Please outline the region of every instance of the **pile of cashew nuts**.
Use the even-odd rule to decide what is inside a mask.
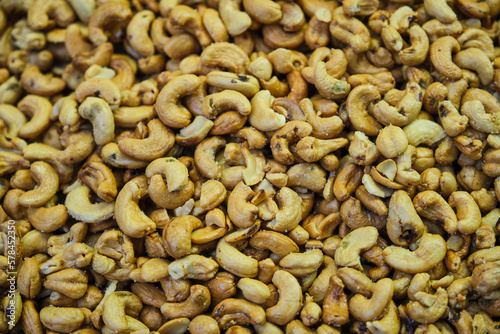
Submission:
[[[0,0],[0,333],[73,334],[240,334],[441,333],[500,334],[500,44],[500,0],[343,0]]]

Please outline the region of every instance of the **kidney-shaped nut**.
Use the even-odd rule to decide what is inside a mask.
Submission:
[[[360,259],[360,253],[364,250],[371,248],[376,242],[379,235],[377,229],[372,226],[366,226],[354,230],[345,236],[337,249],[335,253],[335,261],[338,266],[342,266],[353,267],[359,270],[362,270]]]
[[[246,255],[241,252],[235,247],[226,241],[225,239],[232,235],[229,235],[225,237],[220,239],[217,245],[216,252],[216,259],[220,266],[231,273],[240,277],[247,277],[252,278],[257,276],[258,272],[258,262],[257,260]]]
[[[275,197],[277,201],[279,206],[279,210],[276,214],[274,218],[266,225],[273,230],[283,232],[291,231],[299,224],[302,217],[302,201],[300,197],[296,192],[291,189],[287,187],[282,187]]]
[[[42,232],[51,232],[55,231],[65,224],[69,217],[67,209],[63,204],[56,205],[47,207],[31,207],[27,210],[29,222],[38,230]]]
[[[219,267],[217,263],[210,258],[195,254],[192,254],[176,260],[170,263],[168,269],[170,276],[174,279],[186,279],[207,280],[212,279],[215,275]]]
[[[84,185],[82,185],[75,188],[68,193],[66,197],[65,204],[71,217],[87,223],[98,223],[103,221],[112,217],[114,213],[114,202],[109,203],[105,202],[97,203],[91,203],[89,198],[91,189]]]
[[[320,249],[315,249],[301,253],[293,253],[286,256],[280,260],[279,264],[282,269],[290,273],[296,277],[302,277],[308,275],[317,271],[323,262],[323,253]]]
[[[407,249],[397,246],[390,246],[384,249],[384,259],[388,265],[400,271],[411,274],[428,271],[433,268],[444,259],[447,249],[445,240],[438,234],[425,233],[420,240],[418,248],[413,252]]]
[[[136,138],[124,138],[119,141],[118,146],[121,152],[135,159],[142,160],[153,160],[164,156],[173,146],[175,142],[175,138],[173,132],[168,128],[158,119],[153,119],[147,123],[148,134],[147,138],[142,139]]]
[[[362,53],[368,50],[370,46],[370,34],[366,26],[361,21],[354,17],[350,17],[344,14],[335,14],[330,24],[330,32],[333,37],[353,47],[356,53]]]
[[[255,195],[254,191],[249,187],[242,182],[239,182],[228,197],[227,207],[228,215],[232,222],[237,226],[243,228],[249,227],[255,223],[259,211],[258,207],[250,202]]]
[[[281,233],[276,232],[272,231],[259,231],[250,238],[250,245],[255,248],[260,249],[266,249],[270,251],[275,254],[278,258],[282,258],[292,253],[298,252],[299,248],[295,242],[287,236]]]
[[[451,195],[448,201],[451,207],[456,209],[457,213],[458,223],[457,227],[459,232],[463,234],[472,234],[478,229],[481,224],[481,212],[478,205],[472,196],[468,192],[462,191],[454,191]]]
[[[204,139],[196,148],[194,154],[194,161],[197,168],[200,173],[205,177],[211,179],[220,179],[222,171],[221,168],[215,159],[216,154],[217,150],[221,148],[226,145],[226,140],[222,137],[214,136],[209,138]]]
[[[262,90],[255,94],[251,100],[252,112],[248,115],[248,120],[251,125],[261,131],[272,131],[277,130],[285,125],[286,121],[286,117],[274,111],[271,107],[274,98],[268,90]]]
[[[395,107],[391,106],[385,101],[381,101],[376,104],[373,109],[373,114],[378,121],[383,124],[392,124],[398,126],[404,126],[409,124],[417,118],[422,106],[422,97],[423,95],[422,90],[418,84],[413,82],[409,82],[406,87],[405,94]]]
[[[201,83],[199,78],[195,75],[189,74],[184,74],[176,77],[167,83],[161,90],[157,98],[154,108],[160,119],[167,126],[175,128],[183,128],[189,125],[192,116],[188,109],[177,102],[181,99],[181,98],[192,93],[194,93]]]
[[[167,252],[172,256],[176,258],[180,258],[191,253],[191,234],[193,230],[204,227],[203,223],[197,217],[189,215],[185,215],[176,217],[169,222],[163,233],[166,244]]]
[[[31,164],[30,171],[31,176],[38,184],[38,188],[28,191],[20,196],[19,197],[19,203],[26,207],[39,207],[45,205],[56,193],[59,187],[59,179],[54,169],[48,164],[42,161],[37,161]]]
[[[56,94],[60,92],[64,89],[66,84],[61,78],[57,77],[52,77],[49,75],[44,75],[39,69],[36,65],[28,64],[24,70],[21,76],[21,83],[26,91],[32,94],[43,96],[51,96]]]
[[[206,286],[200,285],[193,285],[190,289],[190,293],[188,298],[184,301],[179,303],[166,303],[161,306],[161,313],[168,319],[174,319],[184,317],[192,318],[206,311],[210,305],[210,292]]]
[[[120,229],[127,235],[134,238],[141,238],[153,232],[156,228],[155,224],[140,208],[138,203],[141,198],[147,195],[147,181],[146,177],[142,176],[133,179],[125,184],[116,197],[115,210],[115,219]]]
[[[347,111],[349,119],[355,129],[364,133],[369,136],[376,136],[382,127],[373,116],[370,116],[367,111],[367,108],[370,103],[376,100],[380,99],[380,94],[376,87],[371,85],[359,85],[354,88],[348,96],[347,101]]]
[[[87,97],[79,107],[78,110],[81,117],[89,120],[93,125],[93,129],[94,139],[97,145],[104,145],[110,142],[114,137],[114,130],[115,126],[114,121],[113,114],[110,107],[107,102],[100,98],[96,97]]]
[[[496,117],[494,113],[490,113],[485,111],[485,105],[481,101],[477,100],[471,100],[463,103],[461,109],[461,113],[469,118],[469,123],[471,127],[479,131],[490,133],[500,133],[500,118]]]
[[[154,12],[147,10],[137,12],[133,17],[127,26],[127,39],[130,44],[130,47],[141,56],[145,57],[153,55],[155,51],[155,48],[153,42],[149,36],[149,28],[151,24],[155,18]]]
[[[266,310],[266,317],[268,321],[278,325],[284,325],[291,321],[298,313],[302,306],[302,291],[299,283],[293,275],[283,270],[279,270],[274,273],[272,282],[278,289],[280,295],[277,304],[271,307]]]
[[[31,94],[26,96],[18,103],[17,107],[25,114],[26,114],[32,118],[20,127],[17,135],[22,138],[33,138],[43,133],[50,125],[50,115],[53,107],[49,100],[41,96]]]
[[[408,143],[413,146],[416,147],[421,144],[425,144],[431,146],[446,137],[446,133],[442,127],[438,123],[425,119],[417,119],[403,128],[404,132],[405,132],[408,139]]]
[[[143,306],[139,297],[132,293],[127,291],[116,291],[104,298],[102,305],[102,319],[105,325],[110,329],[117,332],[124,332],[129,330],[129,321],[138,315]]]
[[[374,320],[383,314],[386,308],[392,299],[394,288],[393,280],[389,278],[384,278],[377,281],[373,287],[371,298],[367,298],[361,294],[355,294],[349,301],[349,310],[353,317],[363,322]]]
[[[482,50],[478,48],[471,47],[461,51],[456,54],[453,58],[453,62],[461,68],[475,71],[477,73],[482,85],[487,85],[493,80],[494,72],[493,66],[490,60],[486,54]]]
[[[204,116],[210,119],[215,119],[219,114],[229,110],[233,110],[237,111],[240,115],[244,116],[248,116],[251,111],[251,105],[248,99],[242,94],[236,91],[228,90],[224,90],[221,92],[212,94],[207,96],[203,99],[203,103],[202,107]]]
[[[443,315],[447,308],[448,304],[448,295],[446,291],[442,288],[437,288],[434,300],[429,305],[425,305],[418,301],[410,301],[406,306],[408,315],[411,319],[425,324],[429,323],[433,323],[437,321]]]
[[[445,77],[452,80],[457,80],[462,78],[462,71],[452,60],[452,53],[456,53],[460,51],[460,45],[456,39],[450,36],[446,36],[440,38],[433,43],[430,48],[430,58],[432,63],[439,72]]]
[[[165,158],[159,158],[150,163],[146,169],[146,176],[149,178],[148,193],[151,199],[158,205],[163,208],[174,209],[182,205],[192,197],[194,190],[194,186],[193,182],[189,180],[187,168],[181,163],[174,158],[170,157]],[[165,185],[164,177],[167,181]]]
[[[106,30],[118,24],[126,23],[132,17],[132,13],[131,9],[127,3],[119,1],[109,1],[96,8],[92,13],[88,24],[89,30],[89,40],[95,45],[100,45],[104,43],[108,40],[108,36],[106,34]]]

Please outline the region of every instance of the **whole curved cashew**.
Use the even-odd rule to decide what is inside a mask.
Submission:
[[[245,32],[250,26],[252,22],[251,18],[247,13],[240,10],[240,6],[241,0],[221,0],[219,4],[219,12],[222,20],[228,31],[230,35],[239,35]]]
[[[79,105],[78,111],[81,117],[89,120],[93,126],[94,139],[97,145],[104,145],[112,141],[114,137],[114,133],[115,125],[112,111],[108,103],[101,98],[93,97],[88,97]]]
[[[155,51],[155,47],[148,33],[151,24],[155,18],[155,13],[149,10],[138,11],[133,17],[127,26],[127,39],[131,46],[140,56],[145,57],[153,55]]]
[[[479,131],[490,133],[500,133],[500,116],[496,113],[486,113],[484,104],[478,100],[471,100],[473,101],[468,101],[462,104],[461,113],[469,118],[469,123],[471,127]]]
[[[278,303],[266,310],[266,316],[267,320],[278,325],[284,325],[291,321],[298,313],[302,306],[302,291],[299,283],[293,275],[283,270],[279,270],[274,273],[272,281],[274,285],[278,288],[279,294]]]
[[[157,119],[153,119],[147,123],[148,133],[148,137],[144,139],[130,138],[125,138],[119,141],[118,146],[121,152],[133,158],[140,160],[153,160],[164,156],[173,146],[175,142],[175,138],[173,133],[169,128],[165,127],[161,121]]]
[[[224,240],[232,235],[229,235],[220,239],[217,245],[216,254],[216,259],[220,266],[231,273],[240,277],[245,277],[252,278],[257,276],[258,272],[258,261],[242,253],[236,248]]]
[[[114,202],[109,203],[103,202],[95,204],[91,203],[89,197],[91,189],[85,185],[82,185],[75,188],[68,193],[66,197],[65,204],[69,214],[74,218],[81,221],[89,223],[98,223],[110,218],[113,216],[115,204]]]
[[[335,261],[338,266],[344,266],[353,267],[359,270],[362,270],[360,259],[360,255],[361,251],[371,248],[376,242],[379,235],[378,230],[372,226],[367,226],[365,227],[357,228],[345,236],[337,249],[335,253]]]
[[[371,321],[382,315],[385,309],[392,300],[392,297],[394,289],[394,284],[391,278],[383,278],[376,282],[373,288],[372,295],[370,299],[367,298],[361,294],[357,294],[349,300],[349,310],[353,317],[361,321]]]
[[[458,231],[463,234],[472,234],[478,229],[481,224],[481,212],[478,205],[472,196],[468,192],[462,191],[454,191],[451,195],[448,201],[451,207],[456,209],[457,213],[458,223],[457,222]]]
[[[300,197],[296,192],[291,189],[287,187],[283,187],[276,195],[276,199],[280,208],[280,209],[276,214],[274,219],[267,223],[267,227],[273,230],[281,232],[285,232],[293,230],[300,222],[302,218],[302,209],[301,205],[302,201]]]
[[[406,89],[406,93],[396,107],[391,106],[385,101],[381,101],[376,104],[373,109],[373,113],[376,119],[381,123],[386,125],[391,124],[397,126],[406,126],[415,120],[422,107],[422,98],[423,94],[420,86],[416,83],[408,82]]]
[[[64,89],[66,85],[64,80],[58,77],[52,77],[49,75],[45,75],[41,73],[39,69],[36,65],[28,64],[25,68],[21,76],[21,83],[26,91],[33,94],[44,96],[51,96],[56,94],[60,92]]]
[[[450,36],[446,36],[440,38],[433,43],[430,48],[430,58],[433,64],[439,72],[447,78],[452,80],[456,80],[461,79],[463,75],[461,70],[452,60],[452,53],[456,53],[460,51],[460,45],[456,39]]]
[[[408,315],[411,319],[425,324],[437,322],[436,321],[443,315],[447,308],[448,304],[448,295],[446,291],[442,288],[438,288],[436,292],[437,297],[432,304],[427,306],[418,301],[411,301],[406,305],[407,309]]]
[[[120,1],[108,1],[95,9],[93,12],[88,24],[89,30],[89,40],[95,45],[99,45],[105,43],[108,39],[104,31],[108,26],[128,21],[132,16],[132,12],[127,3]]]
[[[210,292],[208,288],[202,285],[193,285],[190,289],[190,294],[188,298],[184,301],[179,303],[166,303],[161,306],[161,311],[164,316],[168,319],[174,319],[182,317],[187,317],[192,318],[204,312],[208,309],[210,305],[211,297]]]
[[[88,97],[92,97],[99,98],[105,101],[112,110],[116,110],[120,106],[121,98],[120,91],[117,85],[111,80],[104,78],[95,77],[86,80],[81,83],[76,87],[75,92],[75,96],[78,102],[83,103]]]
[[[444,259],[447,249],[445,240],[439,235],[435,234],[425,233],[420,240],[419,247],[413,252],[407,249],[397,246],[390,246],[384,249],[384,258],[388,265],[402,272],[413,274],[430,270]]]
[[[373,117],[368,114],[367,109],[368,105],[374,101],[380,99],[380,94],[377,88],[371,85],[359,85],[354,88],[347,97],[347,109],[349,120],[356,130],[360,131],[369,136],[376,136],[382,127]]]
[[[31,164],[30,171],[32,178],[39,184],[38,188],[26,192],[19,197],[19,203],[26,207],[40,207],[46,204],[56,193],[59,187],[59,179],[54,169],[48,164],[42,161],[37,161]]]
[[[197,217],[189,215],[175,217],[172,221],[170,221],[164,231],[163,236],[165,240],[167,252],[172,256],[177,259],[189,254],[192,252],[191,241],[191,234],[193,230],[204,227],[204,224]]]
[[[110,168],[103,163],[96,161],[89,161],[83,165],[78,174],[79,179],[93,190],[97,195],[99,197],[107,202],[113,202],[117,194],[117,189],[116,180],[114,175]]]
[[[252,112],[248,115],[248,120],[251,125],[261,131],[272,131],[277,130],[285,125],[286,121],[286,117],[276,112],[271,108],[274,98],[268,90],[262,90],[257,93],[254,96],[251,100]]]
[[[179,99],[189,94],[194,93],[201,83],[199,78],[195,75],[189,74],[185,74],[174,78],[164,86],[158,95],[154,108],[160,119],[167,126],[174,128],[183,128],[189,125],[191,120],[192,115],[188,109],[178,103]]]
[[[115,210],[115,219],[120,229],[127,235],[134,238],[141,238],[151,233],[156,230],[156,224],[139,208],[138,201],[147,194],[147,180],[145,176],[135,178],[125,184],[116,197]]]
[[[253,225],[257,219],[257,215],[259,211],[258,207],[250,202],[252,198],[253,198],[255,194],[251,188],[246,185],[242,182],[239,182],[228,197],[228,215],[231,220],[236,226],[244,228]]]
[[[272,231],[259,231],[250,238],[250,245],[255,248],[262,249],[267,249],[276,255],[277,257],[282,258],[292,253],[295,253],[299,251],[299,248],[295,242],[287,236],[281,233],[276,232]]]
[[[233,110],[237,111],[240,115],[244,116],[248,116],[252,110],[251,102],[242,94],[236,91],[228,90],[224,90],[221,92],[212,94],[207,96],[203,99],[203,103],[202,107],[204,116],[210,119],[215,119],[219,114],[229,110]]]
[[[350,84],[344,80],[340,80],[328,74],[327,69],[325,62],[321,61],[316,64],[314,72],[314,83],[318,91],[323,97],[331,99],[340,99],[346,96],[349,92],[351,88]]]
[[[471,47],[461,51],[456,54],[453,58],[453,62],[461,68],[465,69],[469,69],[475,71],[478,75],[482,85],[488,85],[493,79],[494,75],[494,71],[493,66],[490,60],[486,54],[482,50],[478,48]]]
[[[401,324],[396,304],[392,301],[390,301],[386,314],[379,320],[371,321],[367,321],[366,324],[368,330],[375,333],[398,334],[400,332]]]
[[[129,328],[128,322],[139,314],[143,306],[141,300],[137,296],[130,292],[126,291],[117,291],[109,295],[104,301],[102,308],[102,319],[105,325],[115,332],[126,332]]]
[[[22,138],[33,138],[44,132],[50,125],[50,116],[52,109],[52,105],[49,100],[43,97],[35,95],[26,95],[17,105],[19,109],[25,114],[32,117],[30,120],[19,128],[18,136]]]

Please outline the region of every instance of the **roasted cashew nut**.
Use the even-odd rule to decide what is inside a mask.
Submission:
[[[439,235],[435,234],[425,233],[420,240],[418,248],[414,252],[397,246],[390,246],[384,249],[384,259],[388,265],[402,272],[413,274],[426,271],[431,269],[444,259],[447,249],[445,240]]]
[[[208,309],[210,305],[211,297],[210,292],[208,288],[202,285],[193,285],[190,289],[190,293],[188,298],[184,301],[179,303],[166,303],[161,306],[161,311],[164,316],[168,319],[175,319],[183,317],[187,317],[192,318],[204,312]]]
[[[296,316],[300,310],[302,305],[302,291],[299,283],[293,275],[283,270],[279,270],[274,273],[272,281],[278,289],[280,295],[277,304],[271,307],[266,310],[266,316],[267,320],[278,325],[284,325],[291,321]]]
[[[361,85],[355,87],[348,96],[347,101],[347,110],[350,122],[354,127],[355,129],[364,133],[369,136],[376,136],[382,127],[373,117],[368,114],[367,109],[368,105],[374,101],[380,99],[380,94],[376,87],[371,85]]]
[[[56,193],[59,187],[59,179],[55,170],[48,164],[42,161],[38,161],[31,164],[30,171],[32,177],[38,184],[38,188],[29,191],[23,194],[19,198],[19,203],[26,207],[40,207],[46,204]]]
[[[147,194],[147,182],[146,177],[138,177],[126,183],[116,197],[115,210],[115,220],[122,231],[127,235],[134,238],[141,238],[155,231],[156,227],[155,223],[145,214],[141,210],[138,205],[138,201]]]
[[[367,226],[365,227],[357,228],[344,237],[341,242],[335,253],[335,261],[338,266],[342,266],[353,267],[359,270],[362,270],[359,253],[370,248],[376,243],[379,234],[377,229],[372,226]]]
[[[217,245],[216,252],[216,259],[220,266],[231,273],[240,277],[247,277],[252,278],[257,276],[258,272],[258,261],[240,252],[240,251],[225,240],[231,236],[231,234],[227,236],[220,239]]]
[[[349,309],[353,317],[361,321],[372,321],[382,315],[385,309],[392,300],[394,284],[391,278],[383,278],[374,284],[371,298],[367,298],[361,294],[354,295],[349,301]]]
[[[65,204],[71,217],[84,222],[91,223],[98,223],[110,218],[114,215],[115,202],[110,203],[104,202],[94,204],[90,202],[89,196],[91,189],[84,185],[82,185],[75,188],[68,193],[66,197]]]
[[[95,141],[97,145],[105,145],[114,139],[114,130],[115,126],[114,121],[113,114],[109,105],[103,99],[95,97],[88,97],[79,105],[78,111],[81,117],[87,119],[92,122]]]
[[[104,301],[102,308],[102,319],[105,325],[115,332],[126,332],[129,328],[129,321],[139,314],[143,306],[141,300],[137,296],[130,292],[126,291],[117,291],[108,296]]]

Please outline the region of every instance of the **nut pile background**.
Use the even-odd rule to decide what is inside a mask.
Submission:
[[[0,246],[0,332],[40,334],[197,333],[500,333],[500,246],[498,242],[500,214],[500,102],[499,0],[345,1],[197,0],[4,0],[0,2],[0,162],[1,231]],[[11,272],[15,272],[17,292],[10,289]]]

